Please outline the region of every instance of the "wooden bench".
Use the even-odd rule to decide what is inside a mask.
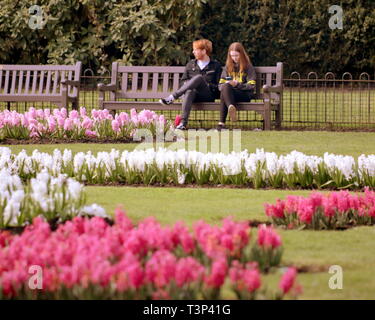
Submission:
[[[71,101],[73,108],[77,109],[79,101],[79,89],[81,70],[81,62],[78,62],[74,65],[0,65],[0,101],[8,102],[8,110],[11,102],[50,102],[66,109]]]
[[[98,84],[99,96],[99,105],[102,109],[115,110],[128,110],[134,108],[137,110],[143,109],[158,110],[181,110],[181,103],[177,102],[167,106],[159,104],[158,99],[165,97],[178,89],[180,83],[180,79],[185,67],[140,66],[121,66],[115,61],[112,65],[111,80],[110,84],[106,85],[102,83]],[[263,116],[265,130],[271,130],[271,111],[275,111],[276,127],[280,127],[282,119],[282,93],[283,71],[283,63],[279,62],[276,66],[259,67],[255,67],[257,75],[256,85],[255,100],[248,103],[237,103],[237,110],[250,110],[255,111]],[[195,103],[191,110],[220,110],[220,105],[218,101],[206,103]],[[106,92],[109,92],[109,99],[105,100]],[[141,101],[137,99],[147,99],[152,101]]]

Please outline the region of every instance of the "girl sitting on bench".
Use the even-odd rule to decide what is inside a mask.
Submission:
[[[218,130],[224,129],[226,119],[228,112],[231,121],[237,121],[237,111],[235,106],[237,102],[250,102],[255,88],[256,78],[256,72],[242,44],[238,42],[234,42],[229,46],[225,68],[224,66],[219,84],[221,104],[220,121],[218,124]]]

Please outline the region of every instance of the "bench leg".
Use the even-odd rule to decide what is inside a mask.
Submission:
[[[62,91],[62,97],[61,106],[62,108],[66,108],[68,107],[67,103],[68,105],[68,97],[67,90],[66,86],[63,86]]]
[[[104,108],[105,93],[101,91],[99,91],[99,96],[98,100],[99,104],[99,108],[103,110]]]
[[[279,129],[281,128],[281,111],[279,110],[277,110],[275,115],[276,119],[276,128]]]
[[[72,103],[72,110],[78,110],[78,101],[77,100],[73,100]]]
[[[265,99],[264,104],[264,111],[263,115],[264,119],[264,130],[271,130],[271,118],[270,101],[267,99]]]

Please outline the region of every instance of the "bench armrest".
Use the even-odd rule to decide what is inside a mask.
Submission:
[[[263,88],[263,93],[281,93],[282,91],[282,86],[274,86],[264,85]]]
[[[97,85],[97,89],[100,91],[115,91],[117,90],[117,86],[116,84],[112,84],[106,85],[102,83],[100,83]]]
[[[61,83],[63,85],[78,86],[80,85],[80,81],[72,80],[62,80]]]
[[[112,84],[106,85],[102,83],[99,83],[97,86],[99,98],[99,106],[102,110],[104,108],[105,96],[105,92],[109,91],[111,92],[110,95],[112,99],[112,100],[116,100],[116,98],[117,84]]]

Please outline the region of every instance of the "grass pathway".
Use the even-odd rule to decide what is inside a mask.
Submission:
[[[250,152],[254,152],[258,148],[263,148],[269,152],[275,152],[278,154],[284,154],[296,150],[311,155],[318,155],[322,156],[324,152],[328,152],[337,154],[350,155],[357,157],[363,153],[368,154],[375,154],[375,133],[369,132],[321,132],[299,131],[274,131],[264,132],[243,131],[241,135],[241,150],[247,149]],[[121,150],[132,150],[137,147],[141,147],[137,144],[94,144],[74,143],[72,144],[27,145],[3,145],[11,148],[14,152],[18,152],[24,149],[30,153],[35,149],[45,152],[51,152],[56,148],[63,150],[66,148],[71,149],[75,152],[84,151],[82,152],[91,151],[94,153],[101,151],[109,151],[113,148]],[[164,146],[167,147],[172,144],[170,142]],[[146,147],[154,147],[151,145],[146,145]],[[232,135],[229,140],[232,141]],[[233,148],[231,144],[230,151]]]

